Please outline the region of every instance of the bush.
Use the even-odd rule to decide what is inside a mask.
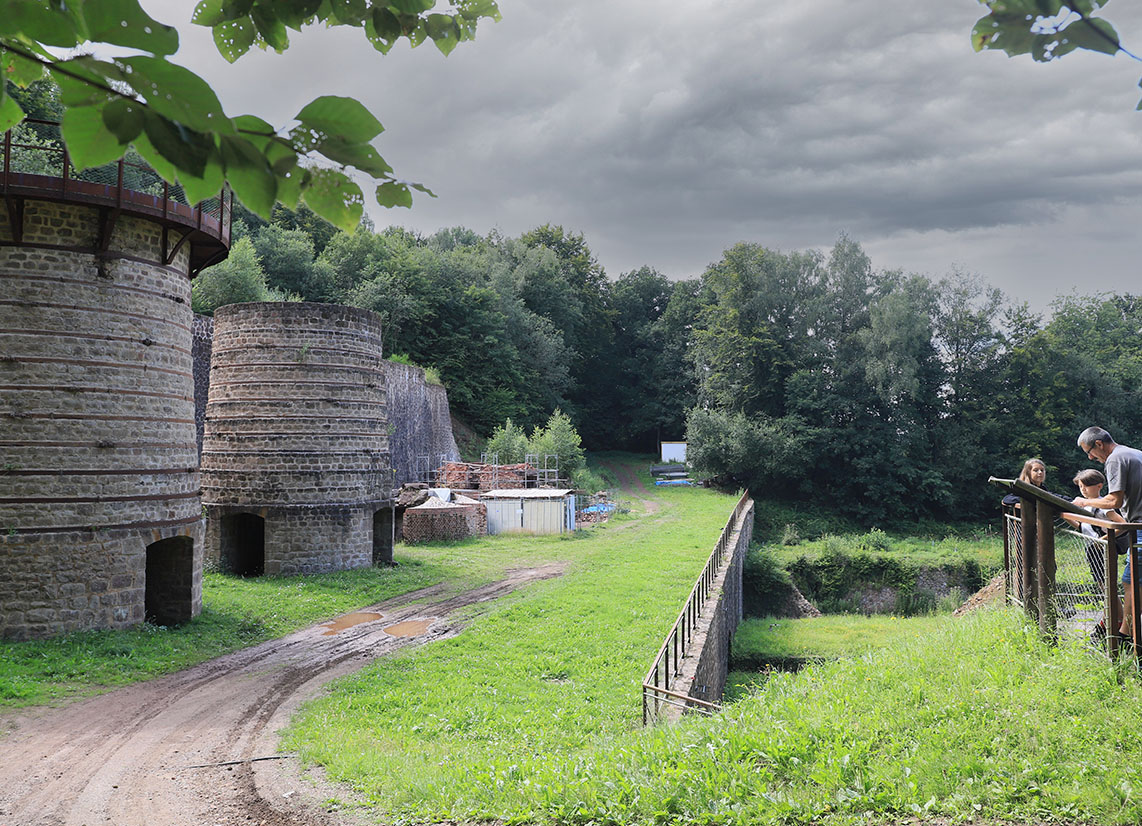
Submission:
[[[491,459],[494,455],[499,464],[514,464],[523,462],[528,451],[528,442],[524,430],[515,425],[509,417],[502,426],[495,428],[485,447],[485,451]]]
[[[572,479],[577,471],[585,466],[585,452],[581,445],[581,439],[569,417],[557,409],[552,414],[544,428],[536,427],[527,445],[527,452],[536,455],[542,467],[545,455],[558,455],[560,474],[562,478]]]
[[[746,616],[763,616],[772,614],[772,607],[774,603],[785,598],[788,593],[791,580],[788,573],[781,564],[765,547],[761,546],[749,550],[744,561],[742,574],[743,612]]]

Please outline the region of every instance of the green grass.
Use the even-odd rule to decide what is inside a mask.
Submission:
[[[545,730],[567,727],[542,697],[514,696],[503,711],[475,696],[466,696],[441,719],[442,707],[429,700],[419,717],[432,736],[384,721],[389,712],[363,684],[351,683],[336,704],[326,701],[310,711],[331,724],[350,717],[370,726],[369,736],[337,727],[329,731],[350,736],[329,750],[343,753],[339,765],[383,807],[413,818],[497,818],[509,823],[580,824],[740,824],[946,822],[1054,822],[1128,824],[1142,819],[1142,684],[1083,647],[1046,647],[1016,611],[994,610],[942,622],[929,634],[915,635],[857,657],[808,666],[797,674],[777,674],[751,695],[715,718],[696,718],[647,730],[592,730],[598,719],[591,708],[580,713],[582,748],[562,748]],[[476,692],[494,693],[502,684],[484,672],[467,672]],[[518,733],[495,722],[492,716],[523,714]],[[396,717],[416,726],[405,701]],[[523,674],[530,692],[540,687]]]
[[[124,631],[95,631],[76,633],[50,640],[23,642],[0,642],[0,707],[16,707],[64,700],[174,672],[220,655],[270,639],[351,610],[452,578],[456,586],[490,576],[493,568],[485,563],[471,565],[454,549],[445,547],[436,559],[415,552],[398,555],[399,568],[367,569],[314,576],[245,579],[216,573],[205,573],[203,587],[203,612],[197,619],[177,627],[158,627],[148,624]]]
[[[906,617],[883,615],[868,616],[848,614],[801,619],[774,618],[770,617],[746,619],[739,626],[732,643],[730,674],[727,679],[725,700],[733,702],[746,695],[772,675],[766,668],[796,669],[810,662],[861,656],[882,649],[901,645],[917,637],[938,633],[943,624],[952,620],[947,614]]]
[[[997,571],[1003,566],[1003,536],[991,532],[977,531],[974,535],[924,536],[905,536],[883,535],[887,542],[877,538],[870,542],[866,539],[876,533],[840,535],[828,534],[817,539],[790,546],[775,543],[765,546],[778,562],[787,564],[801,558],[814,561],[833,553],[849,553],[862,552],[886,558],[902,560],[918,566],[936,567],[973,560],[984,571]],[[883,543],[876,547],[869,547],[874,543]]]
[[[514,554],[535,553],[566,560],[569,568],[561,578],[536,584],[497,604],[461,635],[378,662],[337,684],[330,695],[309,705],[286,733],[285,746],[325,765],[331,776],[348,781],[384,810],[404,816],[444,818],[482,810],[474,796],[479,788],[513,785],[520,770],[541,755],[571,761],[611,741],[628,737],[641,727],[640,682],[732,510],[736,498],[701,489],[672,488],[653,492],[661,510],[639,517],[621,516],[575,542],[546,537],[515,537],[502,547]]]

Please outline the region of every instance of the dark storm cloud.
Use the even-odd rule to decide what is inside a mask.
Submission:
[[[674,277],[694,276],[733,241],[751,240],[786,249],[829,245],[842,230],[866,244],[878,265],[941,273],[957,262],[1016,294],[1030,281],[1066,284],[1073,261],[1104,261],[1109,286],[1139,253],[1133,230],[1142,216],[1141,115],[1133,113],[1139,65],[1098,55],[1074,55],[1049,66],[971,51],[968,32],[983,8],[973,0],[916,3],[912,0],[802,0],[798,3],[716,2],[664,4],[655,0],[502,0],[503,19],[444,59],[429,46],[379,56],[355,32],[306,32],[286,56],[256,55],[210,73],[230,111],[267,111],[283,122],[316,93],[359,96],[390,128],[377,145],[399,174],[431,185],[439,199],[420,198],[411,212],[374,210],[373,219],[430,231],[453,224],[514,234],[548,221],[582,232],[612,276],[647,263]],[[1127,38],[1142,38],[1142,10],[1128,4],[1108,12]],[[183,47],[195,56],[212,48],[199,37]],[[1027,264],[1037,251],[1053,250],[1046,263]]]

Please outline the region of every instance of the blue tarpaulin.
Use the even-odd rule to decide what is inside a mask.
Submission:
[[[687,479],[665,479],[663,480],[657,480],[655,483],[656,486],[692,486],[693,483]]]

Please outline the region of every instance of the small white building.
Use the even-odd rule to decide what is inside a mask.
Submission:
[[[575,530],[575,495],[570,489],[499,489],[481,494],[480,499],[487,507],[487,534],[516,531],[537,534],[552,534]]]
[[[686,464],[687,441],[664,441],[660,443],[660,461],[663,463],[673,463]]]

